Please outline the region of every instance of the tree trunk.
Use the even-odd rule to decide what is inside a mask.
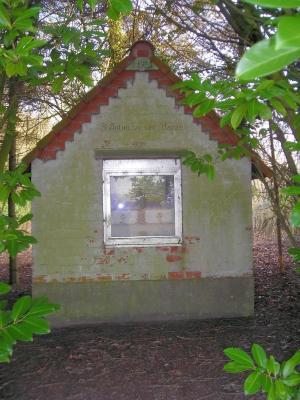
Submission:
[[[19,105],[19,99],[20,83],[16,77],[9,79],[8,86],[8,106],[3,119],[4,120],[4,124],[3,128],[4,136],[3,142],[0,151],[0,172],[4,171],[14,139],[15,139],[16,131],[17,114]]]
[[[10,284],[18,284],[17,262],[16,257],[9,256],[9,280]],[[11,149],[9,155],[9,171],[12,171],[16,169],[16,136],[14,136],[12,143]],[[16,219],[16,208],[11,196],[9,196],[8,203],[8,216],[14,219]]]
[[[17,115],[19,104],[19,90],[20,90],[18,78],[11,78],[8,83],[8,105],[4,117],[4,124],[3,128],[4,136],[3,143],[0,150],[0,172],[4,172],[7,161],[10,172],[16,168],[16,129]],[[17,272],[16,259],[11,257],[9,259],[9,279],[11,284],[17,284]],[[8,200],[8,215],[12,218],[16,217],[15,205],[12,200],[11,195]]]
[[[283,251],[282,244],[282,236],[280,218],[280,207],[279,190],[277,178],[277,172],[275,154],[274,143],[273,132],[271,128],[270,130],[270,136],[271,156],[273,173],[274,195],[274,210],[276,218],[276,229],[277,237],[278,257],[278,261],[281,274],[284,271]]]

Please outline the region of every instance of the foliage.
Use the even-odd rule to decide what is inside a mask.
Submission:
[[[246,395],[251,395],[261,391],[267,394],[267,400],[287,400],[298,399],[300,394],[300,373],[296,370],[300,363],[300,351],[298,351],[288,360],[280,364],[273,356],[267,357],[265,350],[259,344],[253,344],[251,348],[251,356],[241,349],[237,348],[228,348],[224,350],[225,355],[231,360],[224,367],[224,371],[231,373],[238,373],[247,371],[251,371],[244,383],[244,391]]]
[[[0,200],[1,204],[5,205],[10,195],[15,204],[22,206],[24,206],[35,197],[40,195],[30,180],[30,173],[25,173],[26,165],[22,164],[14,171],[6,171],[0,174]],[[20,228],[24,223],[32,219],[32,213],[25,214],[21,218],[17,219],[12,218],[4,214],[2,209],[0,216],[0,252],[7,251],[12,257],[16,257],[19,252],[23,251],[31,245],[31,244],[36,243],[36,239],[29,235]]]
[[[6,310],[7,300],[0,300],[0,363],[9,362],[12,355],[13,347],[17,341],[33,341],[33,334],[46,334],[50,332],[49,323],[44,317],[49,314],[58,310],[59,306],[55,304],[48,303],[47,298],[39,298],[33,299],[29,296],[21,296],[14,304],[11,310]],[[10,290],[10,286],[4,283],[0,283],[0,295],[7,294]]]
[[[282,15],[272,22],[277,25],[277,31],[272,37],[263,40],[257,43],[248,50],[243,56],[239,62],[236,69],[236,74],[237,78],[245,80],[250,80],[280,71],[288,65],[300,58],[300,35],[299,31],[300,21],[300,13],[289,15]],[[295,8],[300,7],[300,0],[292,0],[288,1],[284,0],[244,0],[250,3],[269,8]]]
[[[182,102],[193,108],[193,115],[200,118],[213,110],[218,112],[222,117],[219,124],[222,128],[229,124],[236,132],[240,138],[238,146],[234,149],[232,147],[227,155],[236,157],[245,154],[245,145],[255,148],[258,143],[258,138],[264,138],[266,133],[264,128],[258,132],[257,127],[264,121],[273,120],[273,129],[281,129],[279,123],[281,118],[286,116],[290,110],[296,110],[300,104],[300,96],[297,92],[297,87],[283,78],[279,80],[267,79],[262,79],[248,84],[244,84],[233,79],[229,80],[218,80],[214,82],[208,79],[202,79],[194,73],[189,80],[175,84],[174,87],[179,89],[186,95]],[[291,122],[296,129],[300,126],[300,121],[299,114],[295,113]],[[278,122],[276,125],[276,116]]]
[[[193,108],[193,115],[199,118],[215,110],[221,117],[220,124],[222,128],[228,125],[232,127],[237,135],[238,144],[234,146],[224,146],[219,150],[220,158],[223,160],[229,157],[237,158],[249,154],[249,150],[257,148],[267,153],[261,144],[267,138],[273,135],[280,144],[287,163],[288,172],[285,183],[289,188],[284,191],[295,204],[290,221],[293,227],[300,223],[300,207],[296,198],[299,193],[297,188],[299,181],[295,182],[295,186],[291,186],[292,176],[297,174],[297,167],[292,153],[299,150],[299,137],[300,120],[299,107],[300,103],[299,88],[299,79],[290,79],[289,74],[278,73],[270,77],[264,78],[259,78],[263,69],[261,62],[267,60],[268,68],[276,68],[271,72],[278,71],[277,61],[268,59],[266,49],[261,53],[252,53],[256,55],[251,60],[252,64],[244,67],[245,73],[251,72],[253,80],[249,82],[235,80],[233,76],[223,80],[202,79],[196,74],[192,75],[190,79],[176,85],[185,95],[183,102]],[[285,45],[294,50],[297,45],[300,49],[299,41],[291,39],[299,35],[298,30],[293,31],[294,23],[289,18],[299,17],[294,15],[279,18],[279,26],[277,34]],[[258,42],[246,54],[252,55],[251,51],[262,42]],[[285,229],[290,233],[288,224],[283,221]],[[289,59],[285,58],[285,66],[289,63]],[[269,185],[268,192],[273,193]],[[277,162],[277,169],[282,168]],[[283,214],[281,213],[282,220],[284,220]],[[275,54],[271,48],[271,53]],[[298,59],[300,55],[298,51]]]
[[[184,157],[183,164],[189,166],[193,172],[197,172],[198,176],[202,174],[206,175],[208,179],[212,180],[215,176],[215,169],[212,156],[209,154],[205,154],[201,157],[197,156],[194,152],[190,151],[187,151]]]
[[[2,205],[0,216],[0,252],[8,252],[13,258],[37,240],[20,229],[21,225],[33,218],[30,213],[18,219],[3,214],[7,201],[11,199],[12,203],[23,207],[35,197],[40,195],[30,180],[30,174],[26,173],[27,165],[21,165],[12,171],[5,171],[8,156],[16,139],[18,117],[23,98],[36,86],[51,86],[53,93],[59,93],[66,81],[78,80],[85,85],[92,85],[92,68],[98,64],[100,55],[105,55],[106,51],[102,48],[103,38],[106,34],[102,28],[104,24],[103,20],[90,19],[84,23],[86,13],[93,13],[100,0],[76,0],[77,11],[73,6],[69,15],[60,10],[47,16],[47,2],[43,5],[34,5],[26,0],[0,0],[0,129],[4,136],[0,150],[0,201]],[[33,299],[29,296],[22,296],[13,305],[12,310],[6,310],[7,300],[0,301],[0,362],[10,362],[13,347],[18,340],[31,341],[34,334],[44,334],[50,332],[49,325],[44,316],[59,309],[58,305],[48,303],[46,298]],[[115,19],[131,10],[130,0],[109,0],[108,16]],[[0,282],[0,295],[10,292],[10,286]]]
[[[0,48],[0,66],[5,70],[7,77],[18,76],[34,84],[38,84],[51,81],[54,92],[58,92],[67,78],[72,79],[77,78],[85,84],[89,85],[93,83],[90,75],[91,67],[97,65],[101,54],[106,54],[105,50],[100,47],[104,33],[101,27],[105,22],[100,20],[90,21],[83,31],[76,21],[79,17],[75,11],[64,25],[60,23],[49,23],[42,25],[38,23],[39,16],[43,17],[43,10],[41,6],[28,7],[25,0],[16,1],[8,0],[0,0],[0,29],[2,42]],[[131,1],[111,0],[108,15],[113,14],[113,18],[118,18],[120,14],[128,13],[131,9]],[[100,1],[97,0],[88,0],[87,4],[82,0],[77,0],[78,7],[81,13],[89,6],[92,11]]]
[[[124,15],[129,14],[132,10],[132,4],[131,0],[109,0],[109,8],[107,12],[107,14],[111,19],[116,20],[122,15]]]
[[[224,370],[231,373],[237,373],[245,371],[252,371],[244,383],[244,391],[248,396],[261,391],[267,394],[267,400],[285,400],[300,399],[300,374],[297,370],[300,364],[300,351],[296,352],[290,359],[280,364],[272,355],[268,358],[263,348],[257,344],[253,344],[251,349],[252,357],[239,348],[228,348],[223,352],[232,360],[224,366]],[[300,57],[299,27],[300,13],[293,16],[286,16],[279,18],[278,29],[274,37],[259,42],[248,50],[242,58],[237,67],[236,76],[245,79],[251,79],[271,74],[280,70]],[[300,6],[300,1],[264,0],[246,0],[246,1],[268,7],[295,7]],[[287,112],[281,97],[279,93],[267,99],[278,114],[285,116]],[[299,197],[300,192],[298,184],[300,183],[300,175],[298,174],[293,177],[295,184],[282,190],[286,195]],[[249,113],[250,106],[244,106],[246,111],[236,108],[237,122],[231,117],[231,124],[235,129]],[[292,226],[300,227],[300,203],[298,199],[292,211],[291,220]],[[295,113],[299,106],[299,98],[293,96],[294,104],[289,102],[290,98],[289,92],[287,104],[293,111],[293,123],[299,124],[299,114]],[[295,261],[300,261],[300,248],[290,248],[289,253],[294,256]],[[300,138],[296,135],[297,142],[292,144],[291,149],[296,149]],[[284,89],[290,84],[286,79]],[[268,119],[272,119],[272,111]],[[285,92],[283,99],[287,100]]]
[[[293,208],[291,214],[290,219],[292,226],[296,227],[300,227],[300,202],[299,198],[300,194],[300,185],[299,187],[300,179],[300,174],[296,174],[298,175],[293,176],[293,181],[299,186],[290,186],[283,189],[282,192],[286,194],[287,196],[297,198],[296,203]],[[300,248],[298,247],[293,247],[289,249],[288,250],[289,254],[293,257],[294,261],[298,264],[297,272],[300,273]]]

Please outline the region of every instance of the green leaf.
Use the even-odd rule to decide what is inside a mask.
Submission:
[[[288,92],[283,96],[282,96],[284,100],[291,109],[296,110],[298,107],[297,101],[296,100],[291,93],[292,92]]]
[[[5,353],[0,351],[0,363],[8,363],[10,362],[10,358],[8,353]]]
[[[109,1],[112,7],[118,12],[123,14],[127,14],[131,12],[132,10],[132,4],[131,0],[111,0]]]
[[[279,113],[284,116],[286,116],[287,112],[283,104],[278,100],[274,98],[272,98],[271,100],[270,98],[270,103],[275,110]]]
[[[32,341],[32,332],[26,328],[23,324],[24,323],[18,323],[20,324],[12,325],[11,325],[6,329],[9,334],[16,340],[27,341]]]
[[[270,120],[272,117],[272,111],[266,104],[260,103],[259,108],[259,115],[261,119],[266,120]]]
[[[255,44],[243,55],[236,68],[236,78],[243,80],[251,80],[260,77],[272,74],[282,69],[286,66],[295,61],[300,57],[300,48],[284,48],[276,50],[272,39],[265,39]]]
[[[4,308],[7,306],[8,302],[7,300],[0,300],[0,310],[6,309]]]
[[[60,306],[56,304],[54,304],[48,303],[48,299],[44,297],[40,297],[42,298],[37,298],[32,300],[32,304],[30,309],[28,313],[28,315],[35,316],[44,316],[51,313],[56,311],[59,310]]]
[[[290,248],[288,249],[288,253],[293,256],[293,257],[296,262],[300,262],[300,248],[294,247],[295,248]]]
[[[38,317],[34,316],[29,316],[24,320],[23,324],[33,331],[33,333],[38,334],[46,334],[50,332],[50,329],[48,321],[43,318]]]
[[[286,16],[280,17],[278,28],[275,38],[276,42],[276,49],[280,49],[289,47],[293,47],[300,48],[300,14],[293,16]]]
[[[266,79],[262,80],[259,84],[256,89],[257,92],[264,91],[269,88],[274,86],[275,81],[271,79]]]
[[[272,380],[271,382],[268,393],[267,400],[279,400],[277,399],[276,398],[275,384]]]
[[[14,29],[19,31],[22,32],[35,32],[36,30],[37,29],[33,26],[33,22],[31,18],[19,18],[14,21],[13,26]]]
[[[95,9],[95,7],[99,1],[100,0],[88,0],[88,3],[93,10]]]
[[[11,286],[9,284],[2,282],[0,282],[0,295],[3,295],[9,293],[11,289]]]
[[[286,394],[287,396],[287,389],[283,382],[281,380],[277,379],[275,382],[275,389],[276,397],[279,399],[287,399]]]
[[[231,124],[233,128],[233,129],[237,129],[241,123],[246,113],[247,109],[247,105],[248,104],[244,103],[240,105],[233,111],[231,118]]]
[[[224,365],[223,371],[230,373],[235,373],[247,371],[250,369],[249,366],[250,365],[245,365],[238,363],[234,361],[231,361]]]
[[[223,128],[230,123],[232,114],[232,112],[229,112],[229,113],[223,116],[220,121],[220,127]]]
[[[238,348],[227,348],[224,350],[224,354],[229,358],[234,361],[238,363],[246,366],[247,364],[249,367],[249,369],[254,369],[254,364],[252,358],[244,351]]]
[[[251,124],[252,123],[253,123],[259,112],[259,108],[261,103],[259,103],[256,99],[252,99],[252,100],[248,102],[247,109],[247,118]]]
[[[215,103],[215,100],[213,99],[206,99],[203,103],[196,107],[193,113],[193,116],[196,117],[201,117],[205,115],[211,111],[214,107]]]
[[[33,214],[31,213],[29,213],[20,218],[18,222],[20,225],[25,223],[29,221],[33,218]]]
[[[262,378],[262,388],[264,392],[268,393],[270,389],[272,384],[272,380],[270,376],[266,375],[263,375]]]
[[[282,373],[283,378],[286,378],[293,373],[297,365],[298,366],[300,363],[300,351],[298,351],[288,360],[285,363],[283,368]],[[300,252],[300,249],[298,249],[299,250]]]
[[[267,359],[267,357],[265,351],[261,346],[257,344],[253,344],[251,350],[251,351],[253,358],[258,366],[264,368],[266,367]]]
[[[17,45],[16,50],[17,53],[23,55],[23,54],[27,54],[30,51],[36,48],[42,47],[46,42],[47,44],[46,40],[44,40],[34,39],[34,38],[30,36],[25,36],[27,37],[22,37]]]
[[[273,356],[270,356],[267,362],[266,368],[267,368],[268,373],[270,373],[276,376],[279,373],[280,369],[280,365],[275,359]]]
[[[282,381],[286,385],[291,387],[300,385],[300,375],[299,373],[295,373],[290,375]]]
[[[252,372],[247,378],[244,383],[244,391],[246,395],[254,394],[258,392],[260,389],[262,385],[262,375],[258,372]]]
[[[290,219],[292,226],[297,227],[299,227],[300,225],[300,201],[297,201],[297,202],[293,208],[292,210]]]
[[[12,316],[15,322],[20,316],[21,316],[25,314],[29,309],[31,305],[32,301],[30,296],[23,296],[17,300],[14,304],[12,310]]]
[[[297,183],[300,183],[300,174],[299,174],[292,176],[292,180]]]
[[[0,27],[2,26],[7,28],[11,28],[11,25],[10,16],[8,12],[8,11],[4,5],[0,3]]]
[[[202,103],[206,98],[205,93],[201,92],[203,93],[192,93],[187,96],[183,101],[183,104],[187,104],[191,107],[198,104]]]
[[[4,345],[8,348],[7,349],[11,348],[16,342],[16,339],[9,333],[7,329],[6,330],[2,330],[0,337],[1,341],[1,346]]]
[[[297,196],[300,195],[300,186],[290,186],[285,188],[284,189],[283,187],[282,192],[288,195],[293,195]]]
[[[285,148],[290,151],[300,151],[300,142],[293,142],[287,141],[285,144]]]
[[[83,0],[76,0],[76,5],[80,11],[83,11]]]
[[[212,156],[210,155],[212,154],[204,154],[203,156],[203,160],[209,163],[211,163],[213,160]]]
[[[0,363],[9,363],[10,361],[10,355],[6,352],[2,352],[0,349]]]
[[[4,203],[5,202],[6,202],[8,198],[10,193],[10,189],[9,187],[0,185],[0,201]]]
[[[32,17],[36,17],[39,13],[41,9],[41,7],[35,6],[36,7],[31,7],[25,10],[23,9],[18,9],[14,10],[14,15],[18,17],[17,18],[16,21],[27,18]]]
[[[292,115],[292,124],[296,129],[300,128],[300,113]],[[299,144],[300,146],[300,141]]]
[[[16,240],[10,240],[6,242],[6,248],[8,252],[11,257],[16,257],[19,251],[18,250],[18,245]]]
[[[213,165],[209,164],[207,164],[205,170],[206,168],[205,174],[206,172],[206,175],[209,180],[213,180],[215,176],[215,167]]]
[[[245,2],[256,5],[259,5],[263,7],[270,8],[295,8],[300,7],[300,0],[244,0]]]
[[[52,91],[55,93],[59,93],[63,85],[65,78],[66,77],[62,76],[57,78],[53,81],[52,86]]]
[[[115,21],[116,19],[117,21],[120,15],[120,13],[112,7],[110,7],[107,11],[107,16],[111,19]]]
[[[11,77],[15,75],[24,76],[26,75],[27,71],[27,67],[20,59],[18,63],[9,62],[6,63],[5,68],[5,70],[8,76]]]

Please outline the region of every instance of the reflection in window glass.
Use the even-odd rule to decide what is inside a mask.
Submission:
[[[111,228],[111,237],[156,236],[171,236],[175,235],[175,218],[174,195],[174,175],[137,175],[133,176],[110,176]]]

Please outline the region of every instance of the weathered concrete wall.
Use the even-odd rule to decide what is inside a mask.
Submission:
[[[99,282],[77,283],[52,283],[35,285],[37,295],[46,294],[57,302],[64,305],[59,315],[54,315],[52,319],[52,325],[63,326],[61,325],[101,322],[151,321],[176,319],[180,320],[191,319],[248,316],[253,313],[253,303],[249,300],[253,299],[253,280],[249,277],[237,277],[233,278],[209,278],[196,280],[132,281]]]
[[[184,244],[179,247],[162,247],[105,249],[103,245],[102,184],[102,168],[101,153],[117,155],[119,151],[129,150],[141,157],[146,153],[164,150],[172,152],[180,150],[191,149],[199,154],[207,153],[216,154],[216,143],[194,123],[192,116],[184,114],[183,107],[175,106],[174,98],[166,96],[165,90],[158,89],[155,81],[149,81],[147,72],[136,72],[134,80],[128,83],[127,89],[119,89],[118,98],[111,98],[108,106],[101,106],[100,114],[93,116],[91,123],[83,125],[81,132],[76,133],[73,142],[68,142],[64,151],[58,152],[56,160],[44,162],[36,158],[32,164],[32,179],[43,195],[33,203],[33,233],[39,240],[33,251],[34,266],[33,285],[34,294],[48,293],[54,301],[57,296],[62,305],[61,317],[73,319],[84,317],[97,320],[120,319],[120,312],[103,312],[104,308],[115,309],[114,301],[122,303],[121,287],[133,287],[132,281],[139,281],[134,286],[136,293],[140,293],[149,299],[143,309],[135,313],[145,320],[147,315],[155,318],[151,304],[151,296],[162,289],[173,294],[163,313],[172,317],[187,315],[194,316],[208,316],[210,308],[212,316],[238,315],[239,305],[241,315],[250,314],[253,308],[252,269],[250,165],[249,159],[224,161],[217,164],[217,177],[211,182],[204,176],[199,177],[183,165],[182,172],[183,223]],[[217,313],[214,301],[202,302],[206,278],[218,278],[225,288],[232,287],[233,283],[228,286],[228,276],[239,286],[241,276],[247,284],[247,290],[238,291],[234,302],[228,301],[228,313],[220,306],[221,313]],[[179,299],[185,299],[190,289],[195,297],[195,306],[190,312],[184,307],[177,313]],[[107,286],[112,291],[108,302],[98,307],[92,303],[104,301]],[[125,300],[129,308],[126,314],[133,320],[135,307]],[[220,290],[206,284],[212,288],[210,296],[218,298]],[[137,288],[140,281],[149,281],[143,286],[149,295]],[[197,285],[193,282],[201,277],[202,283]],[[177,280],[168,284],[160,281]],[[175,289],[178,300],[173,299]],[[88,306],[94,312],[86,312]],[[80,302],[74,300],[78,295]],[[121,285],[114,281],[123,281]]]

